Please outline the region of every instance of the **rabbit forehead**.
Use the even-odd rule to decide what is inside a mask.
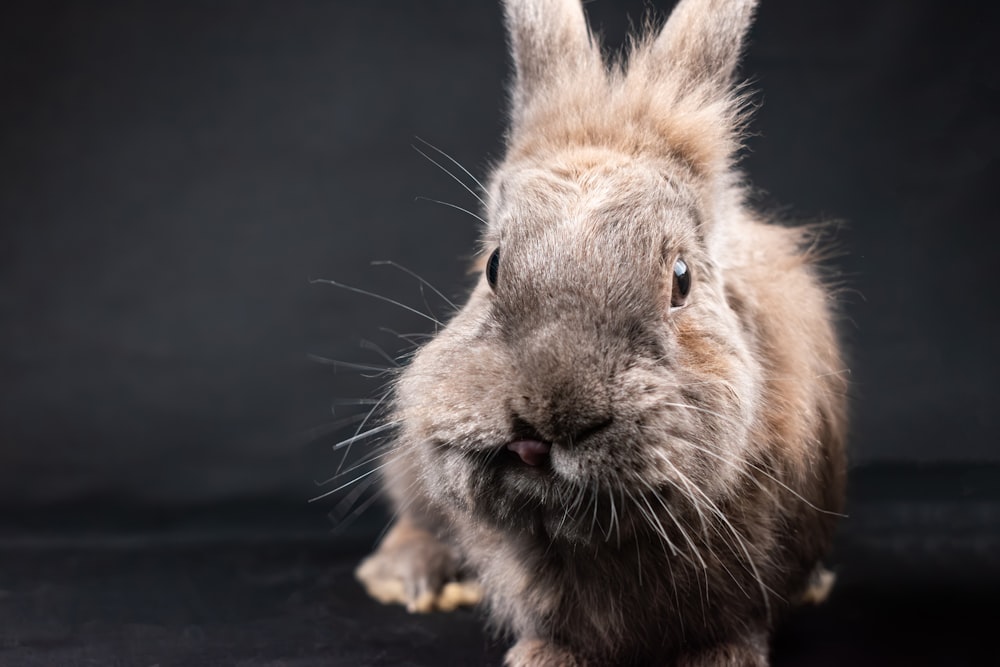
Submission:
[[[546,160],[503,168],[495,177],[495,204],[491,210],[489,235],[495,244],[563,233],[567,242],[572,236],[617,233],[640,239],[686,239],[695,234],[698,219],[695,192],[679,175],[677,166],[665,160],[639,159],[598,148],[587,147],[561,153]]]

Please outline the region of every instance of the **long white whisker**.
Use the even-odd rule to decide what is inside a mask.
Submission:
[[[328,358],[313,354],[307,354],[307,358],[312,361],[325,365],[348,369],[352,370],[367,371],[382,373],[393,371],[393,369],[388,367],[344,361]]]
[[[661,452],[657,452],[657,455],[668,465],[672,468],[674,472],[681,480],[688,490],[686,497],[699,515],[699,519],[701,523],[703,536],[707,545],[709,541],[706,518],[702,508],[703,501],[700,501],[697,497],[690,493],[692,490],[703,496],[705,495],[703,491],[695,486],[669,459],[666,455]],[[721,560],[720,564],[737,586],[748,598],[750,597],[737,578]],[[712,526],[714,531],[723,542],[732,549],[732,547],[726,537],[713,523]]]
[[[594,505],[590,535],[592,536],[594,527],[598,525],[598,517],[599,495],[599,488],[598,483],[595,479],[594,484],[594,488],[592,496],[594,501]]]
[[[767,593],[771,593],[780,599],[783,599],[775,591],[766,585],[750,553],[745,539],[736,529],[728,518],[707,495],[702,492],[702,495],[708,505],[717,515],[726,527],[730,530],[744,554],[748,565],[754,578],[758,582],[768,618],[771,616],[771,608],[770,599]]]
[[[421,200],[431,202],[458,210],[469,215],[477,220],[484,225],[488,224],[484,218],[477,214],[467,209],[452,203],[427,197],[423,196],[417,196],[414,200]]]
[[[639,497],[649,510],[650,516],[658,528],[661,536],[667,543],[675,556],[679,556],[683,558],[693,565],[693,561],[670,540],[664,527],[649,501],[644,494],[640,494]]]
[[[392,329],[382,326],[384,327],[379,327],[379,330],[390,334],[414,346],[418,346],[421,344],[416,339],[422,338],[427,339],[432,338],[433,334],[419,333],[399,333]]]
[[[308,502],[311,503],[318,501],[331,495],[375,473],[391,463],[392,462],[387,462],[355,478],[348,482],[320,495],[310,499]]]
[[[477,178],[467,169],[463,165],[450,155],[441,149],[420,137],[416,136],[415,138],[422,143],[447,159],[464,172],[467,176],[473,180],[483,193],[489,196],[489,192],[478,178]]]
[[[365,457],[363,460],[343,470],[338,472],[332,477],[324,481],[316,484],[319,486],[325,485],[349,473],[362,468],[371,463],[390,454],[394,451],[390,446],[383,451],[374,455]]]
[[[413,149],[426,159],[443,171],[458,183],[485,207],[486,205],[485,201],[470,187],[446,168],[415,146],[412,146]]]
[[[682,408],[711,415],[723,420],[732,425],[740,425],[740,423],[723,414],[703,408],[684,403],[670,402],[660,402],[659,405]]]
[[[661,452],[657,452],[660,457],[671,467],[674,472],[680,479],[687,491],[684,495],[686,499],[690,501],[698,515],[703,536],[707,539],[708,534],[707,521],[700,502],[690,491],[700,489],[694,489],[694,483],[685,475]]]
[[[338,468],[332,476],[321,481],[313,480],[314,485],[318,487],[325,486],[353,471],[361,468],[381,458],[390,452],[394,451],[392,447],[388,445],[389,440],[376,441],[372,444],[377,448],[386,445],[382,451],[373,455],[367,455],[363,456],[361,461],[357,462],[349,468],[342,470]]]
[[[368,412],[364,420],[359,424],[354,437],[358,437],[371,417],[390,395],[391,392],[386,391],[379,400]],[[339,473],[350,453],[351,442],[349,442],[339,465],[335,472]]]
[[[647,482],[643,481],[643,485],[649,490],[651,495],[658,501],[674,524],[678,529],[700,563],[703,570],[707,570],[707,565],[702,556],[699,549],[683,527],[676,516],[663,499],[659,493]]]
[[[825,509],[817,506],[766,470],[750,461],[744,459],[730,460],[715,452],[690,440],[685,438],[685,443],[720,460],[730,466],[740,474],[747,476],[750,480],[760,485],[760,482],[746,471],[741,469],[738,464],[742,463],[767,477],[811,508],[822,513],[842,518],[848,518],[845,514]],[[717,412],[683,403],[665,402],[660,404],[709,414],[717,417],[732,424],[737,424],[737,422]]]
[[[372,341],[363,338],[358,345],[363,349],[374,352],[391,364],[396,368],[400,367],[400,362],[387,353],[383,348]]]
[[[375,427],[363,433],[351,437],[336,444],[332,448],[334,451],[346,447],[355,442],[366,439],[375,435],[386,431],[397,426],[399,422],[391,422]]]
[[[334,527],[332,532],[336,535],[342,534],[353,522],[356,518],[362,514],[373,504],[379,500],[381,496],[381,492],[375,492],[365,501],[356,507],[347,515],[342,517]],[[369,483],[362,487],[362,492],[379,480],[372,478]]]
[[[605,542],[610,541],[610,537],[614,527],[615,506],[613,492],[609,492],[608,496],[610,501],[609,512],[609,523],[607,527],[607,531],[604,531],[604,538]]]
[[[302,431],[299,435],[305,442],[310,442],[337,430],[345,426],[359,422],[364,418],[363,414],[360,413],[336,419],[329,423],[310,428]]]
[[[640,504],[638,499],[629,492],[627,492],[628,497],[643,518],[650,529],[660,537],[660,544],[664,554],[665,560],[670,568],[671,558],[671,554],[677,557],[678,553],[675,545],[669,540],[663,527],[655,516],[655,513],[651,513],[651,506],[648,511]],[[670,546],[670,553],[668,553],[667,547]],[[640,499],[643,496],[639,494]]]
[[[457,309],[456,304],[430,283],[422,277],[410,269],[390,260],[378,260],[370,262],[374,266],[390,266],[399,270],[415,278],[422,284],[426,286],[430,289],[442,299],[451,307]]]
[[[809,507],[821,513],[847,519],[847,515],[819,507],[814,504],[776,477],[761,467],[747,460],[743,460],[742,463],[765,476],[800,500]],[[731,466],[739,473],[747,477],[763,488],[758,480],[757,480],[748,472],[740,469],[736,462],[730,460],[715,452],[703,446],[686,439],[684,440],[686,444],[695,448],[726,463]]]
[[[423,312],[392,299],[367,290],[351,286],[329,279],[311,279],[309,282],[313,284],[321,283],[328,284],[350,291],[371,297],[397,306],[426,319],[439,326],[443,326],[443,324],[435,318]]]
[[[768,591],[780,598],[780,596],[766,585],[747,547],[745,539],[736,529],[725,515],[705,492],[695,485],[694,489],[699,493],[707,505],[730,531],[736,540],[746,559],[752,574],[759,585],[762,597],[768,617],[772,613]],[[667,460],[665,455],[661,452],[656,452],[663,460]]]

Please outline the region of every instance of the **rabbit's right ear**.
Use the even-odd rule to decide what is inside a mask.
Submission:
[[[558,83],[600,63],[600,55],[592,40],[580,0],[503,0],[504,8],[516,78],[512,88],[512,114],[515,125],[533,99]]]
[[[681,0],[674,9],[653,46],[653,56],[682,90],[707,84],[728,93],[733,81],[743,44],[757,5],[758,0]]]

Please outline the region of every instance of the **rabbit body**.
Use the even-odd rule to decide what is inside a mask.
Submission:
[[[681,0],[660,33],[636,41],[625,64],[606,65],[577,0],[506,0],[505,9],[515,67],[508,151],[488,182],[482,277],[467,302],[439,334],[418,351],[394,388],[393,418],[400,424],[385,470],[384,486],[399,512],[395,526],[357,573],[373,595],[420,611],[453,606],[442,592],[468,576],[481,586],[491,622],[517,639],[506,658],[509,665],[766,665],[769,634],[783,613],[804,594],[830,539],[844,484],[845,383],[829,293],[817,276],[804,230],[768,224],[748,210],[733,162],[741,134],[741,100],[733,85],[739,52],[756,3],[750,0]]]

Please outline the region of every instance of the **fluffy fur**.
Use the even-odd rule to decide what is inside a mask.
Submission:
[[[395,387],[393,417],[400,425],[384,479],[399,516],[386,540],[358,571],[370,591],[389,580],[412,610],[430,609],[447,583],[472,574],[482,587],[493,624],[516,638],[506,663],[517,666],[635,664],[766,665],[768,636],[781,614],[804,594],[828,543],[842,496],[845,381],[827,293],[809,260],[803,231],[766,224],[747,209],[733,159],[739,143],[741,99],[733,83],[740,47],[756,4],[751,0],[682,0],[659,34],[637,40],[625,63],[606,65],[577,0],[506,0],[505,9],[515,70],[508,152],[489,180],[483,257],[500,248],[495,288],[483,277],[449,325],[417,353]],[[678,258],[690,267],[691,291],[680,307],[671,306]],[[506,446],[519,440],[549,448],[542,465],[530,465]]]

